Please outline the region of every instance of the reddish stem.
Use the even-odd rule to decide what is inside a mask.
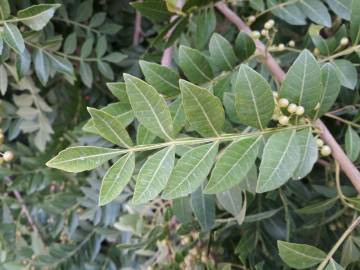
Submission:
[[[139,44],[140,40],[141,32],[142,32],[141,25],[141,16],[140,12],[136,11],[135,22],[134,26],[133,41],[133,45],[136,46]]]
[[[338,162],[341,168],[350,180],[355,188],[360,194],[360,173],[355,166],[346,155],[340,146],[322,121],[319,119],[315,121],[315,125],[320,131],[320,136],[326,144],[330,146],[332,150],[332,155],[334,159]],[[262,56],[262,62],[267,66],[270,71],[279,82],[282,82],[285,78],[285,73],[276,61],[271,54],[266,51],[266,46],[260,41],[256,39],[256,44],[258,53]],[[219,1],[215,6],[229,21],[236,25],[239,30],[247,33],[251,33],[251,30],[238,15],[231,10],[225,3]]]

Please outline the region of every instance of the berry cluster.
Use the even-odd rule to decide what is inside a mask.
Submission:
[[[272,118],[276,121],[281,125],[288,125],[290,120],[292,116],[303,116],[305,111],[303,106],[297,105],[293,103],[290,103],[288,99],[284,98],[279,98],[277,93],[273,92],[276,104],[275,110]]]

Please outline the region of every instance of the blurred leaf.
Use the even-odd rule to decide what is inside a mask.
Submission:
[[[38,31],[45,27],[46,25],[53,16],[57,8],[58,9],[61,5],[59,4],[38,4],[40,5],[35,5],[17,12],[17,15],[21,22],[25,24],[35,31]]]
[[[345,136],[345,147],[346,153],[350,160],[352,161],[356,161],[360,153],[360,138],[356,131],[350,126],[348,126]]]

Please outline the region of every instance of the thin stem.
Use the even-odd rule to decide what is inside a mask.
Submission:
[[[284,195],[282,190],[280,187],[279,192],[279,194],[284,207],[285,216],[286,228],[286,241],[289,242],[290,242],[291,228],[291,222],[290,217],[288,204],[285,195]]]
[[[136,46],[139,44],[141,33],[142,32],[141,23],[142,19],[141,14],[139,11],[136,11],[134,27],[133,40],[133,45]]]
[[[97,34],[101,34],[101,32],[97,30],[92,28],[87,25],[71,20],[63,18],[58,17],[54,17],[53,20],[58,21],[65,22],[65,23],[74,25],[82,28],[95,33]]]
[[[355,126],[353,127],[360,128],[360,125],[352,122],[353,121],[350,121],[335,115],[331,113],[325,113],[324,115],[327,117],[334,119],[335,119],[348,125]]]
[[[137,152],[153,150],[170,146],[175,145],[194,145],[206,143],[217,142],[222,142],[238,140],[243,138],[256,137],[269,134],[283,130],[299,130],[308,127],[312,127],[308,123],[303,125],[294,126],[290,126],[279,128],[272,128],[266,129],[262,131],[258,131],[250,133],[230,134],[224,134],[217,137],[201,138],[192,138],[178,139],[162,143],[146,145],[138,145],[134,147],[126,149],[120,149],[118,154],[123,154],[129,152]]]
[[[357,217],[343,234],[335,244],[326,257],[322,262],[317,268],[316,270],[323,270],[326,266],[328,262],[333,256],[337,250],[345,240],[360,223],[360,217]]]
[[[98,61],[100,59],[98,58],[84,58],[76,56],[69,55],[58,51],[49,51],[45,48],[31,42],[25,40],[25,43],[29,46],[43,51],[45,54],[50,55],[52,53],[59,56],[63,56],[62,57],[77,61],[94,62]]]
[[[360,50],[360,45],[356,45],[356,46],[349,47],[349,48],[340,52],[330,56],[322,59],[318,61],[320,62],[320,63],[332,60],[336,58],[350,54],[356,51],[356,50]]]

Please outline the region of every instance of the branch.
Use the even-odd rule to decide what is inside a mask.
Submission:
[[[39,232],[37,228],[25,203],[19,191],[15,189],[12,192],[17,200],[21,207],[21,212],[25,214],[26,217],[29,224],[33,230],[35,232],[40,236]],[[6,177],[6,181],[8,185],[11,183],[11,179],[8,177]]]
[[[141,22],[142,20],[141,15],[139,11],[136,11],[135,20],[134,28],[133,39],[133,45],[136,46],[139,44],[141,33],[142,31],[141,26]]]
[[[317,268],[316,270],[323,270],[326,266],[328,262],[333,256],[337,250],[345,240],[351,233],[360,223],[360,216],[353,221],[353,222],[343,234],[335,244],[326,257],[322,262]]]
[[[360,173],[355,166],[351,161],[346,155],[322,121],[319,119],[315,121],[315,125],[320,131],[320,136],[326,144],[330,146],[332,150],[332,155],[334,159],[338,162],[341,168],[350,180],[355,188],[360,194]],[[285,78],[285,73],[273,57],[266,50],[266,46],[260,41],[256,39],[256,44],[258,53],[262,56],[262,62],[267,66],[270,71],[279,82],[282,82]],[[247,33],[251,33],[251,30],[238,15],[231,10],[225,3],[221,2],[214,5],[229,21],[236,25],[239,30]]]

